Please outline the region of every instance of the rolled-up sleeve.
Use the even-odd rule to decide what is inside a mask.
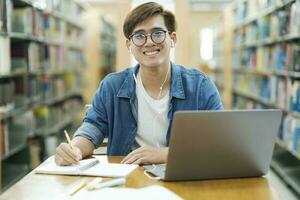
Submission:
[[[83,122],[82,124],[77,130],[74,135],[74,137],[80,136],[85,138],[89,140],[93,143],[96,148],[101,144],[104,138],[103,134],[101,132],[97,127],[92,124],[87,122]]]
[[[94,97],[92,102],[92,106],[86,111],[86,114],[82,124],[77,130],[74,135],[74,137],[81,136],[89,140],[94,144],[96,148],[100,146],[105,136],[106,138],[108,134],[108,125],[107,106],[106,104],[108,96],[106,91],[104,79],[100,84],[100,85]]]
[[[221,100],[220,95],[214,83],[207,77],[202,81],[201,88],[200,99],[201,97],[203,103],[202,105],[203,109],[208,110],[219,110],[223,109],[223,105]]]

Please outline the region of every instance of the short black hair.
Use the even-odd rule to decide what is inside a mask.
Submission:
[[[165,24],[169,32],[175,32],[176,30],[176,22],[175,17],[173,13],[169,11],[164,9],[163,6],[157,3],[153,2],[149,2],[142,4],[137,7],[130,12],[127,16],[124,22],[123,27],[123,33],[128,40],[133,31],[136,26],[142,22],[156,15],[161,15],[164,19]]]

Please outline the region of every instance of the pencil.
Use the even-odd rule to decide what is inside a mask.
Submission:
[[[70,146],[72,150],[74,149],[69,136],[66,130],[64,130],[65,136],[67,140],[67,141]]]
[[[79,183],[81,184],[76,185],[71,191],[69,194],[71,195],[71,196],[75,194],[80,190],[86,186],[87,184],[86,180],[84,180]]]

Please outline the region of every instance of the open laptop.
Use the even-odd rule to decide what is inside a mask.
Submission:
[[[234,178],[250,177],[261,176],[266,174],[269,168],[272,157],[275,142],[281,120],[282,114],[281,110],[222,110],[220,111],[179,111],[175,113],[171,130],[171,134],[167,164],[163,165],[148,165],[144,166],[145,170],[158,177],[166,181],[187,180]]]

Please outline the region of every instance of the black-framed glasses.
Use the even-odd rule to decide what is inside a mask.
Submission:
[[[150,35],[151,40],[156,44],[160,44],[164,42],[166,38],[166,33],[168,32],[169,34],[169,31],[163,30],[158,30],[149,34],[139,33],[135,33],[130,36],[129,37],[135,45],[139,47],[144,45],[147,41],[148,36]]]

